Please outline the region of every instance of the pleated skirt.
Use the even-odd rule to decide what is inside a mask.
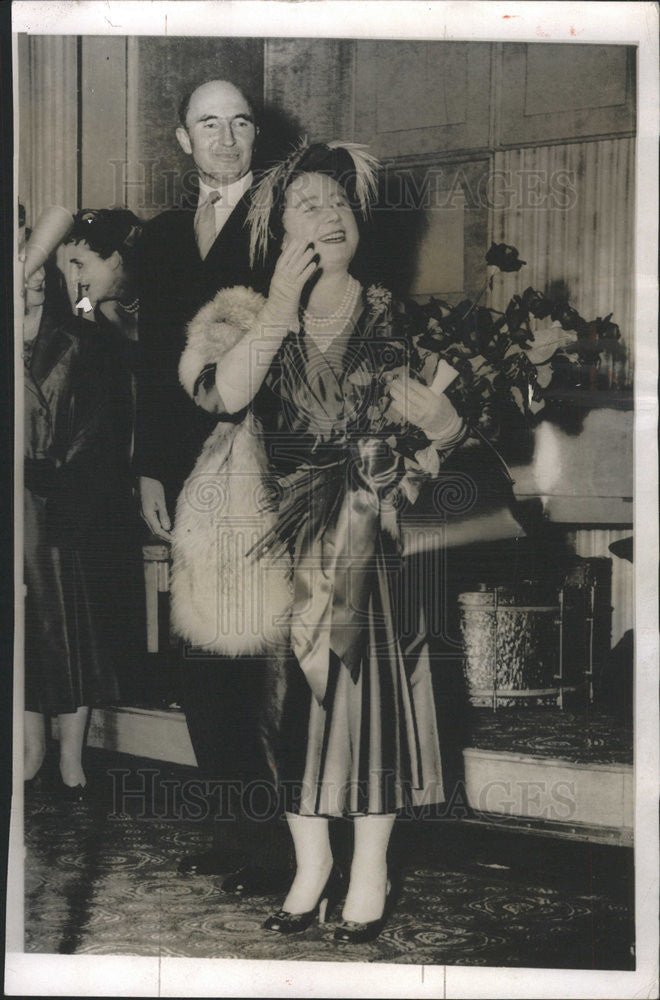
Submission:
[[[327,691],[322,707],[313,695],[300,667],[290,683],[282,731],[283,755],[281,773],[285,807],[289,812],[330,817],[396,813],[444,801],[440,747],[427,642],[421,636],[402,653],[370,643],[356,680],[340,660],[331,658]]]
[[[90,573],[85,556],[77,550],[49,545],[46,538],[44,501],[26,490],[24,508],[24,544],[26,596],[25,613],[25,710],[51,715],[74,713],[79,707],[106,704],[119,699],[116,675],[99,639],[98,612],[90,591]]]

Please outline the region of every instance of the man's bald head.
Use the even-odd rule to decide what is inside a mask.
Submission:
[[[185,128],[187,127],[187,116],[191,100],[196,93],[204,88],[211,87],[218,85],[234,90],[244,98],[252,114],[254,115],[254,109],[250,100],[241,90],[229,81],[221,80],[210,80],[187,92],[181,100],[178,109],[179,124]]]

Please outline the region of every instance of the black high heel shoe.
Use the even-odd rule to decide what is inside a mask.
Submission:
[[[68,785],[60,778],[56,793],[56,797],[61,801],[71,803],[89,802],[90,797],[89,784],[84,785],[80,784],[73,786]]]
[[[43,793],[44,788],[44,784],[42,772],[40,771],[30,779],[24,779],[23,785],[25,798],[37,797]]]
[[[367,922],[341,921],[334,930],[333,940],[337,943],[360,944],[375,940],[382,930],[393,908],[395,894],[392,881],[388,879],[383,912],[379,918]]]
[[[344,886],[344,880],[343,873],[334,863],[332,869],[315,907],[310,910],[296,914],[280,909],[267,918],[263,926],[265,929],[284,934],[290,934],[304,931],[312,924],[317,915],[320,924],[324,923],[326,918],[341,897]]]

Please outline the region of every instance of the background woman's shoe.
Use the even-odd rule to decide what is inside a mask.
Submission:
[[[289,934],[301,932],[308,928],[317,916],[320,923],[324,923],[326,918],[344,893],[344,881],[343,872],[334,864],[324,888],[316,905],[313,909],[297,914],[291,913],[281,909],[272,914],[263,925],[264,929],[275,931],[284,934]]]
[[[283,869],[268,870],[253,864],[247,864],[232,873],[223,881],[221,888],[223,892],[246,896],[279,893],[285,890],[290,880],[290,873]]]
[[[70,786],[60,779],[58,790],[58,798],[66,802],[73,803],[89,801],[90,797],[89,784],[84,785],[80,784],[74,786]]]
[[[44,791],[44,781],[42,772],[40,770],[33,778],[23,780],[24,798],[30,798],[42,795]]]
[[[178,873],[185,875],[209,875],[214,876],[225,875],[228,868],[227,857],[219,852],[211,850],[204,852],[184,855],[178,865]]]

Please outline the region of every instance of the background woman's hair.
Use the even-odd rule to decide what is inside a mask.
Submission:
[[[84,241],[93,252],[106,259],[115,251],[119,252],[127,271],[134,272],[137,260],[137,245],[142,227],[141,221],[128,209],[85,209],[75,214],[73,227],[66,242],[77,244]]]

